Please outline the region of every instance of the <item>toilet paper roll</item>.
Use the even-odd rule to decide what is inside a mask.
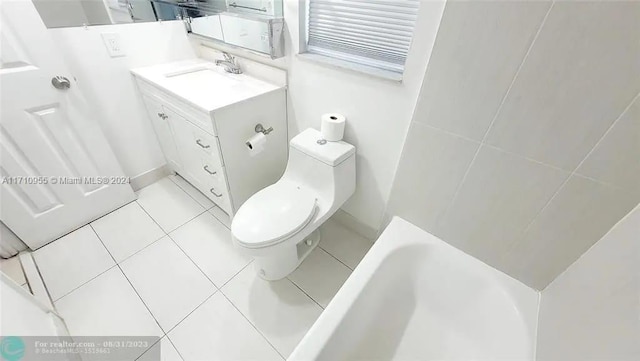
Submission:
[[[329,113],[321,116],[321,134],[323,138],[328,141],[338,141],[342,140],[344,134],[344,130],[346,121],[346,117],[343,115],[335,113]]]
[[[266,135],[262,133],[257,133],[246,141],[246,145],[250,156],[254,156],[260,153],[264,150],[267,139]]]

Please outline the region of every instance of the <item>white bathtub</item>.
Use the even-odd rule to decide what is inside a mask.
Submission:
[[[328,361],[357,360],[533,360],[538,306],[538,293],[515,280],[451,246],[400,218],[395,217],[291,355],[288,360],[324,360]]]

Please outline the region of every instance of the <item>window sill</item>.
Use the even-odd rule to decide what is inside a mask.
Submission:
[[[305,52],[297,54],[297,57],[302,60],[317,63],[366,75],[395,82],[401,83],[403,79],[403,74],[356,63],[319,54]]]

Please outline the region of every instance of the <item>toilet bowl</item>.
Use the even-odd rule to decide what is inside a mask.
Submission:
[[[322,139],[320,132],[314,129],[307,129],[299,134],[290,141],[289,157],[285,172],[277,182],[261,190],[248,199],[238,210],[234,216],[231,227],[234,243],[245,253],[253,256],[255,269],[262,278],[269,280],[277,280],[285,277],[293,271],[318,244],[320,237],[318,227],[328,219],[355,192],[355,146],[342,141],[328,142]]]

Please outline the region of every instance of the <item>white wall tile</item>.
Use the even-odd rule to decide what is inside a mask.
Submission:
[[[639,201],[640,197],[631,197],[628,193],[580,176],[573,175],[538,217],[508,255],[506,272],[537,289],[543,289],[559,274],[563,271],[599,239]]]
[[[576,171],[578,173],[627,190],[635,194],[640,193],[640,96],[638,96],[630,106],[598,144]]]
[[[551,1],[497,1],[489,2],[449,1],[446,6],[434,51],[429,64],[423,87],[414,117],[414,121],[422,122],[480,141],[483,137],[512,81],[550,6]]]
[[[387,210],[389,214],[400,216],[426,230],[435,233],[438,221],[450,204],[480,144],[422,124],[414,122],[411,127],[405,145]]]
[[[640,206],[636,208],[554,281],[542,292],[539,318],[537,356],[539,360],[552,361],[613,360],[640,360],[640,319],[638,319],[638,294],[640,294],[640,243],[637,238],[640,231]]]
[[[567,177],[568,173],[486,146],[482,146],[470,169],[468,174],[449,210],[443,217],[437,234],[449,243],[494,266],[500,266],[496,263],[514,240],[520,236],[527,226],[553,195]]]
[[[640,54],[637,49],[640,42],[640,2],[572,1],[573,2],[555,2],[539,35],[522,67],[488,136],[488,142],[496,146],[548,164],[572,171],[587,154],[640,90]]]

